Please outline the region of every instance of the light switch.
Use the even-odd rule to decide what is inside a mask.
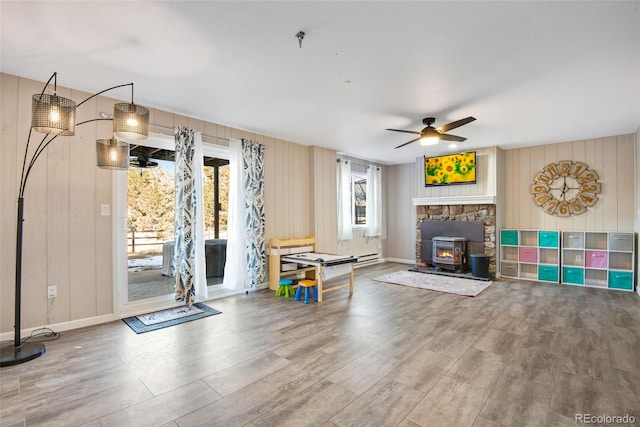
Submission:
[[[101,215],[104,216],[110,216],[110,205],[108,204],[102,204],[101,207]]]

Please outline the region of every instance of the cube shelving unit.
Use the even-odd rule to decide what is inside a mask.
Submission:
[[[511,229],[503,229],[500,233],[500,268],[501,276],[506,277],[545,282],[558,283],[560,276],[560,231]]]
[[[635,234],[631,232],[607,232],[577,231],[564,231],[562,235],[562,274],[561,284],[595,287],[628,291],[634,291],[635,273]]]
[[[593,287],[626,291],[635,291],[635,232],[579,231],[554,231],[523,229],[501,229],[500,234],[500,275],[504,277],[579,286]]]

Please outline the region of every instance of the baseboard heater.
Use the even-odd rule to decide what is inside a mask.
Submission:
[[[372,254],[358,255],[358,260],[354,265],[355,269],[356,268],[368,265],[375,264],[381,261],[380,258],[379,253],[370,253]]]

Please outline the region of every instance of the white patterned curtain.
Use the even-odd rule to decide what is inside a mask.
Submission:
[[[189,306],[193,305],[197,297],[202,299],[206,298],[206,277],[204,257],[203,182],[203,159],[201,135],[193,129],[185,127],[175,127],[175,187],[174,256],[175,300],[184,301]]]
[[[381,168],[371,165],[367,166],[366,206],[366,226],[364,235],[368,237],[375,237],[382,234],[382,223],[381,219],[382,213],[381,196],[382,198],[381,183]]]
[[[353,237],[351,212],[352,208],[351,199],[351,165],[349,161],[345,160],[338,160],[339,164],[337,169],[338,197],[337,203],[338,211],[338,240],[351,240]]]
[[[264,203],[264,167],[263,158],[264,146],[258,143],[244,140],[231,140],[229,145],[230,163],[229,217],[227,226],[228,230],[227,255],[223,285],[227,288],[237,290],[260,286],[264,282],[266,260],[264,232],[265,228]]]

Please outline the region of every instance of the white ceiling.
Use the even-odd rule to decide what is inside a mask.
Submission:
[[[636,132],[640,124],[640,1],[510,2],[355,1],[351,2],[147,1],[21,2],[1,1],[1,72],[44,81],[57,70],[59,85],[94,92],[116,84],[135,82],[135,103],[307,145],[320,145],[351,155],[388,164],[413,162],[416,156],[448,152],[448,143],[426,148],[414,143],[398,150],[393,147],[412,139],[411,135],[384,131],[391,128],[420,131],[423,117],[435,116],[437,126],[472,115],[478,119],[449,133],[469,138],[454,150],[498,145],[504,148],[551,143]],[[301,30],[306,33],[300,49],[295,34]],[[127,89],[109,95],[128,100]]]

